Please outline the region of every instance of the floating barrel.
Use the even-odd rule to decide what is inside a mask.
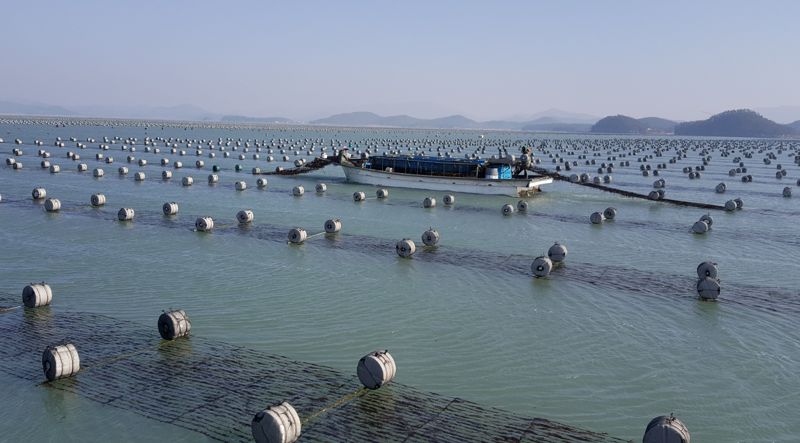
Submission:
[[[17,161],[13,163],[12,168],[15,170],[19,170],[23,168],[23,166],[22,162]]]
[[[51,174],[60,173],[61,169],[59,165],[55,164],[54,164],[52,165],[51,165],[49,170]]]
[[[547,277],[553,269],[553,261],[547,257],[541,256],[534,259],[531,265],[531,270],[535,277],[539,278],[543,277]]]
[[[113,164],[114,162],[114,158],[112,157],[108,157],[105,159],[105,163],[108,164]]]
[[[118,212],[118,220],[121,221],[129,221],[133,220],[135,213],[134,209],[130,208],[121,208]]]
[[[254,219],[254,214],[252,210],[248,209],[244,210],[240,210],[237,214],[236,216],[237,220],[240,224],[244,224],[251,223]]]
[[[604,218],[610,220],[614,220],[618,211],[616,209],[612,207],[607,207],[603,213]]]
[[[182,162],[178,161],[176,161],[173,163],[173,167],[176,169],[179,169],[183,167]]]
[[[726,184],[721,182],[716,186],[715,191],[718,193],[723,193],[725,192],[727,188]]]
[[[743,207],[743,200],[740,198],[736,198],[733,200],[736,206],[736,210],[737,209],[741,210]],[[727,204],[726,205],[727,207]]]
[[[564,261],[565,258],[568,252],[566,247],[557,242],[549,248],[548,252],[548,256],[552,261],[557,263]]]
[[[53,381],[62,378],[69,377],[77,373],[80,369],[80,358],[76,348],[72,343],[58,346],[51,346],[46,349],[42,356],[42,365],[44,374],[48,381]]]
[[[193,178],[190,176],[186,176],[182,178],[182,186],[189,187],[187,186],[192,186],[193,182]]]
[[[376,197],[379,199],[383,199],[388,198],[389,194],[389,191],[386,189],[381,188],[376,191]]]
[[[514,206],[510,204],[506,204],[502,206],[501,210],[503,215],[505,216],[509,216],[513,214],[514,212]]]
[[[655,190],[649,192],[648,197],[651,200],[660,200],[662,195],[662,194]]]
[[[46,198],[46,192],[45,188],[41,187],[37,187],[32,190],[32,198],[35,200],[40,200]]]
[[[595,212],[590,215],[590,222],[593,224],[598,224],[602,223],[605,219],[604,215],[599,212]]]
[[[713,218],[708,214],[703,214],[705,215],[701,216],[699,220],[702,221],[706,222],[708,224],[709,228],[713,225]]]
[[[173,175],[172,171],[167,170],[163,170],[161,176],[163,180],[167,180],[171,179]]]
[[[293,186],[292,193],[295,196],[301,196],[303,195],[305,191],[303,186],[299,185],[294,187]]]
[[[396,245],[396,252],[400,257],[407,258],[411,257],[416,251],[416,246],[412,240],[408,239],[404,239],[397,242]]]
[[[791,197],[792,193],[792,189],[789,187],[785,187],[782,193],[783,197]]]
[[[604,175],[603,180],[604,183],[606,184],[610,184],[612,181],[612,177],[609,175]]]
[[[147,165],[147,161],[144,159],[139,159],[138,164],[141,167],[143,167]]]
[[[95,168],[93,171],[93,176],[97,178],[103,177],[104,175],[104,170],[100,168]]]
[[[705,277],[697,281],[696,287],[698,294],[702,299],[709,300],[714,300],[719,297],[721,288],[718,280],[710,277]]]
[[[119,167],[118,170],[119,175],[127,175],[129,171],[129,170],[127,167],[123,166],[121,167]]]
[[[160,164],[163,166],[167,166],[170,162],[171,161],[167,158],[163,158],[160,160]]]
[[[524,213],[525,212],[528,210],[528,204],[527,202],[523,200],[519,200],[517,203],[516,207],[518,212]]]
[[[9,157],[7,158],[6,159],[6,163],[8,166],[12,166],[17,161],[13,158]]]
[[[324,224],[324,228],[325,232],[330,234],[339,232],[342,228],[342,224],[340,219],[328,219]]]
[[[267,179],[265,178],[258,178],[256,182],[257,188],[262,189],[266,188],[268,183]]]
[[[219,182],[219,176],[216,174],[210,174],[207,179],[209,184],[214,184]]]
[[[288,234],[288,238],[289,242],[296,244],[303,243],[307,238],[307,232],[303,229],[298,227],[290,230]]]
[[[220,171],[220,167],[217,165],[213,165],[212,167],[212,171],[214,172],[218,172]]]
[[[436,199],[432,197],[426,197],[423,201],[423,207],[426,208],[432,208],[436,206]]]
[[[422,241],[424,245],[429,246],[435,246],[439,242],[440,236],[437,230],[430,229],[425,231],[422,235]]]
[[[144,181],[146,177],[144,172],[136,172],[134,176],[135,181]]]
[[[709,226],[707,222],[702,220],[699,220],[693,224],[692,228],[691,228],[693,233],[698,234],[703,234],[707,233],[710,227]]]
[[[261,174],[262,171],[261,170],[259,167],[253,167],[251,170],[252,175],[257,175]]]
[[[210,232],[214,227],[214,222],[211,217],[205,216],[207,217],[200,217],[196,219],[195,223],[195,227],[197,231],[204,232]]]
[[[708,277],[714,279],[716,279],[718,275],[718,268],[715,262],[706,261],[699,264],[697,268],[697,274],[700,279]]]
[[[52,300],[52,288],[43,282],[41,283],[32,283],[24,288],[22,292],[22,300],[25,307],[30,308],[34,308],[49,305]]]
[[[443,202],[446,206],[450,206],[454,204],[455,202],[455,196],[451,194],[445,194],[443,198]]]
[[[53,198],[48,198],[44,203],[44,207],[47,212],[58,212],[61,208],[61,204],[60,200]]]
[[[690,435],[688,430],[682,422],[673,416],[660,416],[651,420],[647,426],[645,432],[643,439],[643,443],[690,443]]]
[[[322,193],[326,192],[327,188],[327,185],[324,183],[317,183],[315,187],[317,193]]]
[[[197,169],[203,168],[205,164],[204,161],[200,160],[196,160],[195,165]]]
[[[237,191],[241,191],[246,190],[247,186],[246,182],[242,181],[236,181],[235,184],[235,188]]]
[[[580,177],[576,174],[571,174],[569,178],[570,182],[574,183],[578,183],[580,181]]]
[[[734,211],[737,207],[736,202],[732,200],[728,200],[727,202],[726,200],[724,207],[726,211]]]
[[[164,312],[159,316],[157,326],[161,337],[166,340],[173,340],[177,338],[187,336],[191,329],[191,323],[184,310],[173,310]]]
[[[175,202],[167,202],[162,205],[162,210],[164,214],[165,215],[170,216],[178,214],[179,210],[179,205]]]
[[[251,432],[256,443],[294,443],[300,436],[302,427],[300,419],[294,408],[288,402],[283,402],[282,404],[273,406],[257,413],[254,417],[251,423]]]
[[[80,163],[77,167],[78,172],[84,172],[88,170],[88,165],[84,163]]]
[[[353,193],[353,199],[355,202],[359,202],[365,200],[366,198],[365,193],[360,191]]]
[[[396,374],[396,362],[386,349],[369,353],[360,359],[357,365],[357,374],[360,381],[367,389],[377,389],[393,380]]]

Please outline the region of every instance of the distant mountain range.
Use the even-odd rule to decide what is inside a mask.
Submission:
[[[595,133],[624,134],[654,134],[652,133],[666,134],[673,133],[675,127],[677,123],[673,121],[656,117],[649,117],[637,119],[628,116],[620,115],[604,117],[591,127],[590,132]]]
[[[405,115],[382,116],[372,112],[355,112],[338,114],[308,122],[315,125],[394,127],[403,128],[501,130],[547,132],[630,134],[661,134],[762,137],[777,137],[800,134],[800,119],[786,125],[777,123],[752,110],[734,110],[715,115],[706,120],[680,123],[671,120],[655,117],[635,118],[623,115],[608,116],[601,119],[587,114],[572,113],[555,109],[550,109],[535,114],[510,116],[505,119],[485,121],[477,121],[458,114],[444,117],[426,119]],[[260,117],[216,114],[193,105],[161,106],[76,106],[71,108],[39,103],[20,103],[0,100],[0,114],[76,117],[120,118],[141,119],[199,121],[233,123],[270,124],[298,124],[305,123],[283,117]],[[784,106],[764,109],[786,121],[791,121],[790,115],[800,114],[800,107]]]
[[[592,124],[580,123],[573,123],[560,121],[555,117],[541,117],[531,121],[517,121],[497,120],[481,122],[470,119],[462,115],[454,115],[445,117],[429,119],[422,119],[406,115],[383,116],[370,112],[354,112],[334,115],[326,118],[311,121],[312,124],[343,126],[370,126],[416,128],[467,129],[487,129],[510,130],[543,131],[586,132]]]
[[[798,134],[799,121],[787,125],[779,124],[766,118],[754,111],[747,109],[724,111],[705,120],[681,123],[675,127],[675,135],[723,136],[740,137],[778,137]]]

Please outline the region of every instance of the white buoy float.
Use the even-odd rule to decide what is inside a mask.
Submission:
[[[61,171],[60,165],[54,164],[53,163],[50,167],[49,172],[52,174],[60,173]]]
[[[187,187],[192,186],[193,184],[193,178],[190,176],[184,176],[182,179],[182,186]]]
[[[42,281],[41,283],[32,283],[29,285],[24,287],[22,293],[22,299],[23,305],[27,308],[35,308],[49,305],[51,303],[53,294],[51,287]]]
[[[699,264],[697,268],[697,274],[699,279],[707,278],[717,279],[718,273],[718,269],[717,264],[709,261],[706,261]]]
[[[118,220],[121,221],[132,221],[134,217],[135,213],[134,209],[130,208],[121,208],[118,212]]]
[[[136,172],[134,175],[134,180],[139,182],[144,181],[146,177],[145,173],[140,171],[141,172]]]
[[[236,181],[235,184],[235,189],[238,191],[243,191],[247,189],[247,185],[246,182],[242,181]]]
[[[169,180],[171,179],[173,175],[172,171],[167,170],[163,170],[161,174],[162,180]]]
[[[519,200],[517,203],[516,208],[518,212],[523,213],[527,212],[528,208],[528,204],[527,202],[523,200]]]
[[[255,415],[251,423],[251,429],[252,435],[256,443],[294,443],[301,436],[302,426],[301,421],[295,409],[288,402],[284,402],[279,405],[275,405],[259,412]]]
[[[440,239],[440,235],[437,230],[430,228],[432,229],[427,230],[423,233],[421,238],[424,245],[429,246],[433,246],[437,245]]]
[[[696,287],[698,295],[705,300],[715,300],[719,297],[721,289],[720,284],[718,280],[710,277],[705,277],[698,280]]]
[[[290,243],[296,244],[300,244],[304,242],[307,238],[307,232],[302,228],[297,227],[291,229],[288,234],[288,239]]]
[[[84,163],[81,163],[77,165],[77,171],[80,172],[86,172],[88,169],[88,165]]]
[[[158,319],[157,325],[159,333],[164,340],[173,340],[180,337],[188,336],[191,330],[191,322],[184,310],[174,310],[162,312]]]
[[[357,374],[360,381],[365,388],[372,389],[377,389],[393,380],[396,375],[396,362],[386,349],[369,353],[360,359],[357,365]]]
[[[446,207],[447,206],[451,206],[456,203],[455,202],[455,196],[451,194],[445,194],[442,200]]]
[[[93,171],[93,175],[95,178],[99,178],[104,176],[104,170],[101,168],[95,168]]]
[[[254,214],[252,210],[248,209],[244,210],[241,210],[237,213],[236,218],[239,224],[244,224],[251,223],[254,219]]]
[[[402,239],[396,243],[396,252],[400,257],[405,258],[409,258],[415,253],[416,249],[416,245],[412,240],[408,239]]]
[[[564,261],[568,253],[567,248],[563,245],[557,242],[556,242],[548,249],[548,257],[555,263],[559,263]]]
[[[258,178],[256,182],[257,188],[262,189],[266,188],[268,183],[267,179],[265,178]]]
[[[316,193],[319,193],[317,194],[325,193],[327,189],[327,185],[324,183],[319,183],[315,185]]]
[[[386,189],[381,188],[376,191],[376,197],[379,199],[384,199],[388,198],[389,194],[389,191]]]
[[[704,234],[708,232],[710,228],[710,227],[707,222],[702,220],[698,220],[698,221],[694,223],[691,229],[693,233],[698,234]]]
[[[792,189],[789,187],[785,187],[782,192],[783,197],[790,198],[792,195]]]
[[[69,377],[80,371],[80,358],[76,348],[73,344],[68,343],[60,346],[51,346],[46,349],[42,356],[42,365],[44,374],[48,381],[52,381],[63,378]]]
[[[656,417],[649,422],[645,431],[642,442],[645,443],[690,443],[690,435],[686,426],[678,419],[671,415],[669,416],[662,416]]]
[[[436,199],[433,197],[426,197],[423,201],[423,207],[426,208],[432,208],[436,207]]]
[[[546,277],[549,275],[553,268],[553,261],[547,257],[541,256],[534,259],[531,265],[531,270],[535,277],[539,278]]]
[[[106,201],[106,197],[104,194],[100,193],[95,193],[97,194],[92,194],[90,198],[90,204],[94,207],[99,207],[105,205]]]
[[[172,216],[178,214],[179,210],[179,206],[178,203],[173,201],[174,202],[165,202],[162,206],[162,210],[164,215],[168,216]]]
[[[198,217],[195,222],[195,227],[197,231],[202,232],[210,232],[214,227],[214,220],[210,217],[207,216],[203,217]]]
[[[324,224],[324,231],[329,234],[338,233],[342,227],[342,223],[340,219],[328,219]]]
[[[293,186],[292,192],[293,196],[301,196],[303,195],[305,191],[303,186],[299,185],[294,187]]]
[[[37,187],[32,190],[32,199],[35,200],[40,200],[45,199],[47,194],[45,188],[41,187]]]
[[[44,203],[44,207],[47,212],[58,212],[61,208],[61,204],[60,200],[53,198],[47,198]]]
[[[723,182],[722,182],[717,185],[716,185],[715,189],[716,193],[720,193],[720,194],[725,192],[727,188],[726,184]]]
[[[590,222],[593,224],[601,224],[605,219],[604,215],[599,212],[595,212],[590,215]]]
[[[604,218],[608,220],[614,220],[618,211],[616,209],[612,207],[607,207],[603,213]]]

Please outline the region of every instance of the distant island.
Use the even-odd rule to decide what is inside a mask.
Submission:
[[[600,120],[591,127],[590,132],[594,133],[617,134],[672,134],[677,123],[673,121],[656,117],[648,117],[637,119],[623,115],[607,116]]]
[[[779,137],[798,134],[798,128],[800,122],[795,122],[788,125],[779,124],[766,118],[754,111],[747,109],[724,111],[705,120],[680,123],[675,128],[675,135],[714,136],[743,137]]]

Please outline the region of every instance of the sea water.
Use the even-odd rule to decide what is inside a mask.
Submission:
[[[726,174],[734,164],[717,152],[699,180],[689,180],[680,169],[700,164],[700,153],[692,151],[655,177],[642,177],[635,155],[629,168],[615,168],[613,186],[646,194],[655,179],[665,178],[669,198],[718,204],[736,196],[744,199],[744,209],[730,213],[712,210],[713,228],[707,235],[692,235],[690,227],[706,210],[626,198],[564,182],[543,186],[543,192],[528,200],[529,212],[503,216],[500,207],[516,198],[457,193],[455,206],[422,209],[422,200],[441,192],[391,188],[388,200],[374,199],[376,187],[347,183],[337,165],[294,177],[270,176],[267,189],[257,189],[250,169],[292,164],[251,159],[254,147],[240,160],[241,147],[226,159],[194,155],[194,146],[181,158],[160,144],[161,154],[143,152],[144,137],[223,140],[336,139],[338,143],[376,138],[410,144],[415,139],[493,141],[522,139],[536,147],[545,139],[590,145],[628,139],[586,136],[367,129],[144,126],[54,125],[6,123],[0,126],[0,152],[5,160],[16,146],[24,150],[22,171],[0,165],[0,306],[18,306],[24,285],[44,280],[54,288],[53,310],[101,314],[151,327],[163,309],[180,308],[191,314],[192,334],[352,373],[359,357],[375,349],[389,349],[398,364],[398,381],[419,389],[465,399],[528,416],[542,417],[624,438],[639,439],[652,416],[674,413],[687,425],[696,441],[793,441],[800,432],[800,334],[796,326],[800,311],[799,170],[785,152],[767,166],[759,153],[745,160],[752,184]],[[199,441],[204,436],[1,373],[0,438],[7,441],[144,440]],[[719,264],[722,292],[718,302],[699,301],[695,293],[696,266],[707,259]],[[546,279],[533,279],[528,266],[557,240],[569,249],[565,265]],[[287,245],[285,233],[297,226],[318,234],[328,218],[341,218],[344,227],[338,237],[316,237],[299,246]],[[121,151],[122,141],[108,146],[113,165],[94,160],[103,136],[138,137],[137,152]],[[62,211],[51,215],[29,197],[35,185],[62,201]],[[412,259],[399,259],[393,245],[402,238],[413,238],[420,249]],[[610,206],[618,209],[617,219],[593,226],[587,216]],[[63,171],[55,175],[39,167],[38,149],[46,149]],[[421,249],[420,234],[432,227],[442,234],[436,250]],[[256,218],[250,228],[237,227],[235,216],[240,209],[252,209]],[[213,216],[217,228],[209,234],[194,231],[198,216]],[[122,206],[137,210],[132,223],[118,223],[116,213]],[[178,216],[163,217],[160,205],[173,200],[181,205]],[[221,165],[220,183],[210,187],[205,180],[214,164]],[[91,208],[89,196],[102,191],[109,200],[103,208]],[[162,157],[184,162],[182,170],[158,165]],[[684,143],[738,143],[733,140],[684,139]],[[40,365],[36,355],[13,362],[19,366]],[[124,160],[128,154],[149,161],[145,168]],[[775,179],[776,162],[790,171],[785,179]],[[542,167],[553,168],[550,157],[537,148]],[[596,176],[597,164],[573,169]],[[358,204],[351,199],[357,190],[371,198]],[[195,186],[181,187],[182,176],[194,176]],[[782,198],[782,187],[791,185],[796,197]],[[236,179],[249,183],[246,192],[233,189]],[[714,185],[726,181],[728,192],[716,195]],[[307,188],[304,197],[291,196],[295,185]],[[329,185],[326,194],[312,192],[320,181]],[[68,149],[82,155],[79,162],[65,158]],[[104,168],[105,178],[92,178],[93,167]],[[65,149],[51,146],[57,136],[65,139]],[[175,172],[171,181],[160,180],[164,169]],[[136,183],[132,174],[141,170],[148,178]],[[78,162],[89,164],[89,172],[76,172]],[[116,168],[125,165],[131,172],[120,178]],[[87,144],[86,149],[76,148],[71,136]],[[202,170],[193,166],[198,158],[207,164]],[[649,164],[666,162],[673,152]]]

